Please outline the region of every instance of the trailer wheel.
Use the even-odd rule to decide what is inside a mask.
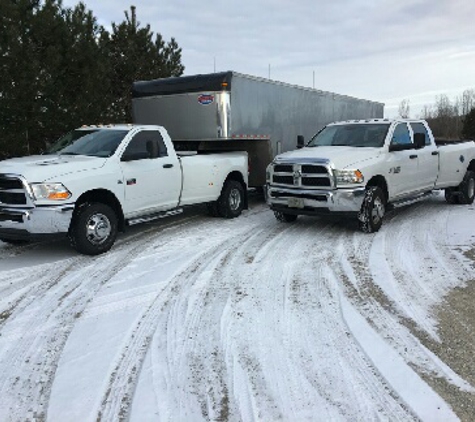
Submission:
[[[384,194],[381,188],[376,186],[371,186],[367,188],[360,212],[358,216],[360,230],[366,233],[370,233],[378,231],[381,227],[385,211],[385,199]]]
[[[228,180],[225,184],[223,188],[220,196],[217,202],[217,209],[220,216],[226,218],[233,218],[238,217],[241,213],[244,207],[244,190],[242,184],[235,180]]]
[[[459,202],[462,204],[472,204],[474,200],[475,196],[475,172],[468,170],[465,175],[463,180],[459,186]]]
[[[458,194],[454,192],[453,188],[446,188],[444,192],[445,199],[447,203],[452,204],[459,204],[459,198]]]
[[[72,246],[80,253],[88,255],[97,255],[108,251],[112,246],[115,241],[118,231],[118,220],[116,214],[110,206],[100,203],[87,203],[79,208],[73,220],[72,226],[70,230],[70,238]]]
[[[277,220],[281,222],[287,223],[291,223],[297,220],[298,216],[299,215],[285,213],[280,211],[274,211],[274,215]]]

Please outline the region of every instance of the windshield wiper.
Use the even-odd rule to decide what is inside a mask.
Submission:
[[[81,154],[73,152],[66,152],[64,153],[59,153],[59,155],[84,155],[82,154]]]

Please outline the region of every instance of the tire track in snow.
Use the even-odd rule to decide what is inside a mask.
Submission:
[[[342,316],[339,301],[339,278],[335,276],[333,269],[337,267],[349,246],[348,234],[338,229],[325,234],[325,243],[317,240],[310,234],[300,239],[300,245],[303,250],[311,250],[313,254],[322,258],[314,259],[306,266],[296,266],[288,292],[287,299],[289,303],[284,319],[292,321],[289,327],[299,327],[296,318],[314,322],[315,331],[304,330],[288,351],[293,361],[298,363],[297,369],[324,401],[321,406],[322,412],[320,416],[325,420],[333,418],[349,420],[365,418],[369,420],[390,416],[395,420],[408,420],[414,417],[405,407],[377,371],[348,331],[346,324]]]
[[[135,386],[144,358],[153,335],[159,322],[159,317],[164,311],[186,287],[190,287],[200,278],[201,274],[211,271],[219,263],[226,260],[226,251],[234,245],[243,241],[248,237],[253,236],[254,227],[243,230],[239,221],[235,220],[228,223],[238,227],[238,234],[231,238],[218,243],[206,250],[199,252],[195,258],[157,294],[155,299],[142,315],[120,355],[118,363],[110,376],[109,385],[104,394],[101,407],[98,412],[97,420],[123,420],[127,419],[130,406]],[[266,210],[262,207],[251,213],[247,213],[240,219],[250,219]],[[222,228],[216,228],[215,224],[209,225],[220,232]]]
[[[36,275],[36,267],[30,268],[30,277],[35,278],[41,275],[41,279],[14,303],[0,327],[0,362],[11,370],[0,374],[0,416],[15,419],[45,419],[52,384],[58,361],[67,339],[77,320],[102,286],[138,256],[144,249],[144,243],[153,239],[164,231],[169,235],[186,230],[192,219],[174,222],[158,228],[153,227],[142,233],[138,233],[117,244],[115,248],[106,255],[92,258],[82,257],[66,260],[62,272],[51,277],[49,268]],[[24,278],[29,276],[27,271]]]
[[[265,236],[252,236],[221,258],[221,263],[203,269],[201,279],[185,290],[163,317],[153,339],[150,355],[161,361],[159,373],[154,373],[154,385],[159,387],[156,399],[164,413],[187,419],[200,412],[204,420],[275,420],[285,416],[295,420],[310,419],[318,412],[322,420],[343,417],[365,418],[369,410],[379,418],[397,414],[402,421],[414,418],[375,371],[369,378],[365,373],[373,367],[357,344],[348,335],[346,325],[342,319],[334,287],[317,274],[327,271],[333,252],[333,246],[344,233],[336,225],[305,220],[282,230],[271,231],[274,225],[265,228]],[[311,251],[312,257],[322,255],[321,260],[306,272],[299,272],[308,262],[302,251]],[[316,334],[298,328],[311,318],[322,323],[315,326]],[[347,372],[352,374],[353,383],[348,387],[344,380]],[[334,358],[335,351],[341,349],[352,351]],[[325,372],[314,371],[326,361]],[[332,387],[332,383],[339,383],[339,390]],[[338,368],[346,370],[343,376]],[[332,304],[319,303],[331,300]]]
[[[450,215],[446,207],[435,200],[423,202],[415,206],[393,213],[394,218],[384,225],[383,229],[375,235],[362,237],[355,233],[354,247],[347,257],[350,267],[333,265],[347,297],[365,318],[411,367],[416,368],[419,373],[445,380],[463,391],[473,391],[473,388],[455,373],[430,350],[424,344],[430,345],[434,338],[438,339],[432,325],[425,322],[426,316],[432,317],[432,308],[440,302],[444,294],[464,280],[470,279],[469,266],[462,262],[446,244],[445,229],[446,222]],[[369,259],[371,249],[378,249],[381,244],[385,247],[378,256],[380,260],[385,262],[391,273],[384,278],[384,282],[395,281],[397,289],[401,289],[404,300],[411,305],[406,308],[411,310],[414,319],[399,311],[393,296],[380,286],[382,280],[376,280]],[[414,291],[412,284],[420,286],[419,290]],[[420,296],[428,297],[427,301],[421,301]],[[413,262],[421,264],[418,268],[414,268]],[[428,222],[427,215],[435,216]],[[411,264],[406,268],[408,258]],[[380,241],[381,236],[386,242]],[[408,252],[411,256],[406,258]]]

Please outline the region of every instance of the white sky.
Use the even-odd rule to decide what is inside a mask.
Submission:
[[[421,106],[434,104],[436,95],[447,94],[452,101],[466,89],[475,88],[475,26],[472,21],[475,14],[475,0],[352,0],[298,0],[294,2],[279,0],[254,0],[198,2],[194,0],[156,1],[104,0],[100,2],[85,0],[86,4],[102,25],[109,27],[111,22],[122,22],[132,3],[137,7],[137,17],[142,26],[149,24],[154,33],[161,33],[165,40],[174,37],[183,51],[182,61],[185,66],[185,75],[231,70],[256,76],[269,77],[281,81],[386,103],[385,113],[389,118],[397,115],[399,103],[404,99],[409,99],[411,117],[419,117]],[[77,4],[75,0],[65,0],[63,4],[68,7]]]

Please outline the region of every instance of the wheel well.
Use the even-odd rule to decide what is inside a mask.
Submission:
[[[233,180],[238,182],[242,185],[244,192],[244,208],[247,209],[248,207],[247,184],[244,182],[244,178],[242,174],[238,171],[233,171],[227,176],[225,182],[224,180],[223,186],[223,188],[228,180]]]
[[[102,203],[111,207],[115,212],[117,216],[118,220],[118,227],[121,232],[125,229],[125,221],[122,208],[120,203],[116,196],[111,192],[105,189],[96,189],[84,193],[80,196],[76,202],[75,211],[82,205],[86,203]]]
[[[475,160],[473,160],[469,163],[468,170],[475,172]]]
[[[368,181],[366,186],[376,186],[381,188],[384,194],[386,203],[388,200],[389,195],[387,183],[384,177],[380,175],[372,177],[369,181]]]

